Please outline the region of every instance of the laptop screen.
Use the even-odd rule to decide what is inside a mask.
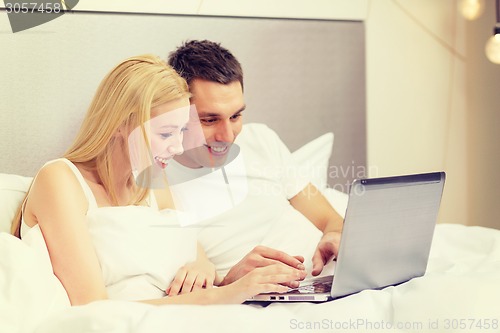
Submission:
[[[401,283],[425,273],[433,234],[441,199],[445,177],[443,172],[384,178],[356,180],[351,186],[347,208],[332,292],[332,298],[340,297],[366,289],[380,288]]]

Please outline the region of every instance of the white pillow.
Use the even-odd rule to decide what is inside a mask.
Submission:
[[[0,299],[1,319],[0,328],[1,332],[33,332],[36,327],[50,315],[59,311],[70,307],[70,303],[64,287],[53,273],[51,265],[47,264],[42,255],[37,250],[32,248],[16,237],[5,233],[0,233]]]
[[[300,173],[309,177],[311,183],[321,191],[327,188],[327,179],[329,162],[332,152],[334,139],[334,135],[331,131],[311,141],[292,153],[292,156],[296,162],[300,169]]]
[[[27,192],[31,183],[32,179],[31,177],[25,177],[18,175],[0,173],[0,232],[5,232],[10,233],[11,224],[12,220]]]
[[[292,153],[293,157],[300,169],[301,174],[306,175],[314,186],[323,192],[327,187],[327,177],[329,161],[332,151],[334,139],[333,132],[328,132],[311,141]],[[0,232],[10,232],[11,223],[33,179],[32,177],[25,177],[20,175],[0,173]]]

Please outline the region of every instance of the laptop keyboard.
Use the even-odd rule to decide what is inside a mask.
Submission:
[[[286,293],[299,294],[324,293],[330,293],[332,286],[333,277],[331,276],[326,276],[318,278],[314,278],[310,280],[302,282],[301,286],[295,289],[293,289]]]

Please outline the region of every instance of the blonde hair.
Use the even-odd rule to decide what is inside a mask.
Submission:
[[[116,193],[111,182],[115,166],[111,165],[111,156],[116,144],[115,135],[121,127],[132,129],[141,126],[146,142],[148,142],[143,124],[150,119],[151,109],[164,103],[190,97],[186,81],[178,75],[176,71],[157,56],[147,54],[126,59],[119,64],[106,75],[99,86],[87,112],[76,138],[64,155],[71,162],[84,164],[86,168],[96,171],[104,188],[109,195],[113,204],[118,204]],[[149,189],[144,187],[135,187],[135,194],[130,204],[137,204],[145,199],[149,193]],[[21,213],[21,206],[12,225],[12,233],[19,237]],[[129,181],[133,182],[133,177],[131,173]]]

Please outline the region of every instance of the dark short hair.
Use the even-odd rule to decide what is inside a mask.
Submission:
[[[239,81],[243,89],[243,73],[241,65],[231,52],[217,43],[207,40],[198,41],[197,39],[185,42],[168,56],[168,63],[190,84],[193,79],[201,79],[215,82],[223,84],[228,84],[234,81]]]

